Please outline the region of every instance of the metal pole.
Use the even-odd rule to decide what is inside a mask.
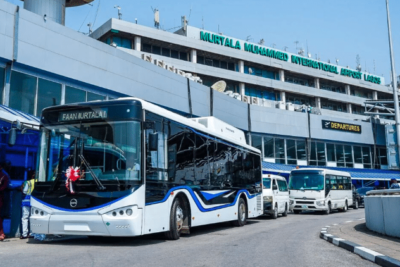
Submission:
[[[392,41],[391,32],[390,16],[389,11],[389,2],[390,1],[386,0],[387,17],[388,31],[389,42],[390,52],[390,56],[392,75],[393,96],[394,100],[395,114],[396,129],[398,154],[397,155],[399,158],[399,163],[400,161],[400,122],[399,107],[399,103],[397,85],[395,67],[395,66]]]

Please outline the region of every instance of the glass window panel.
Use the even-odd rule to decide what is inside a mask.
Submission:
[[[323,143],[317,143],[317,160],[320,162],[324,162],[326,161],[325,154],[325,144]]]
[[[171,50],[171,57],[174,58],[179,59],[179,52],[175,50]]]
[[[379,154],[380,164],[383,165],[388,165],[387,160],[386,148],[379,148]]]
[[[310,158],[310,160],[316,160],[316,144],[315,142],[311,142]]]
[[[355,146],[353,147],[354,153],[354,162],[357,163],[362,164],[363,162],[362,151],[361,147],[357,146]]]
[[[260,136],[252,135],[252,146],[260,150],[262,150],[262,137]]]
[[[121,46],[125,48],[130,49],[132,48],[132,45],[131,40],[122,38],[122,42]]]
[[[274,138],[272,137],[264,137],[264,157],[270,158],[274,158]]]
[[[152,52],[152,48],[150,44],[143,44],[142,51],[143,49],[143,52],[151,53]]]
[[[202,64],[204,64],[204,57],[202,56],[198,56],[197,59],[197,63]]]
[[[280,164],[286,164],[285,159],[275,159],[275,163]]]
[[[347,145],[345,145],[344,148],[345,157],[346,167],[353,167],[353,158],[352,147]]]
[[[220,63],[220,67],[224,69],[227,69],[227,62],[225,61],[221,61]]]
[[[76,103],[81,102],[85,102],[86,100],[86,91],[85,91],[78,89],[72,87],[66,86],[65,93],[65,104]]]
[[[370,151],[369,147],[362,147],[362,155],[364,164],[371,164],[371,158]]]
[[[113,36],[115,37],[113,37],[113,41],[117,46],[121,47],[122,46],[122,42],[120,37]]]
[[[284,139],[275,138],[275,158],[285,159],[284,143]]]
[[[234,63],[228,63],[228,70],[232,70],[233,72],[234,69],[234,65],[235,67]]]
[[[180,52],[180,59],[183,60],[187,61],[187,53],[185,52]]]
[[[313,166],[317,166],[317,162],[315,161],[310,161],[310,165]]]
[[[326,145],[327,149],[327,160],[333,162],[335,162],[336,161],[335,156],[335,145],[333,144],[328,144]]]
[[[305,141],[297,141],[297,159],[300,160],[307,160],[306,150],[305,147],[306,147],[305,145]]]
[[[32,76],[17,72],[13,71],[11,75],[10,94],[9,105],[10,107],[32,115],[34,114],[34,105],[35,99],[37,78]]]
[[[292,160],[288,159],[287,162],[287,164],[292,165],[297,165],[297,160]]]
[[[162,48],[162,55],[165,56],[170,57],[170,49],[164,48]]]
[[[295,140],[286,140],[286,146],[287,150],[286,152],[287,154],[288,164],[295,164],[298,162],[294,161],[296,163],[289,163],[289,160],[296,160],[296,153]]]
[[[106,97],[102,95],[97,94],[89,92],[87,92],[87,101],[103,100],[105,100]]]
[[[38,96],[37,111],[37,115],[41,114],[42,110],[47,107],[53,106],[60,105],[61,101],[61,84],[42,79],[39,79],[38,87]]]
[[[0,104],[3,104],[3,95],[4,83],[5,73],[5,69],[1,68],[0,68]]]
[[[342,167],[346,166],[344,164],[345,160],[343,152],[343,146],[341,145],[336,145],[336,157],[337,165],[338,167]]]
[[[158,46],[154,46],[153,44],[152,48],[152,52],[155,54],[159,54],[160,56],[161,52],[161,48]]]

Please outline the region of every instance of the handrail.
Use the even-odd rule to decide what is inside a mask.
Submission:
[[[385,189],[383,190],[373,190],[366,192],[367,196],[378,195],[400,195],[400,189]]]

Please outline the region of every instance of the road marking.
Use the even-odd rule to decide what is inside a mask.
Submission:
[[[337,246],[339,246],[339,241],[343,241],[346,239],[338,238],[334,238],[332,241],[333,244]]]
[[[326,231],[321,231],[321,233],[325,233],[324,234],[328,232]]]
[[[384,256],[384,255],[369,249],[364,247],[355,247],[354,249],[354,253],[359,255],[364,258],[373,262],[375,262],[375,257],[378,256]]]
[[[325,231],[327,230],[327,228],[323,228],[320,230]]]
[[[329,228],[331,226],[326,226],[324,227]]]
[[[349,223],[354,221],[346,221],[346,223]]]
[[[362,219],[358,219],[361,220],[365,220],[365,218],[360,218]]]

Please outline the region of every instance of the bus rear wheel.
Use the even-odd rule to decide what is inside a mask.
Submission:
[[[239,226],[237,227],[244,226],[247,222],[247,206],[245,201],[243,198],[239,198],[238,209],[238,216],[237,220],[236,220],[232,222],[234,226]]]
[[[169,231],[165,233],[165,237],[169,240],[176,240],[180,238],[180,234],[184,223],[185,213],[180,199],[179,198],[175,198],[175,199],[172,206],[170,216],[170,229]]]

